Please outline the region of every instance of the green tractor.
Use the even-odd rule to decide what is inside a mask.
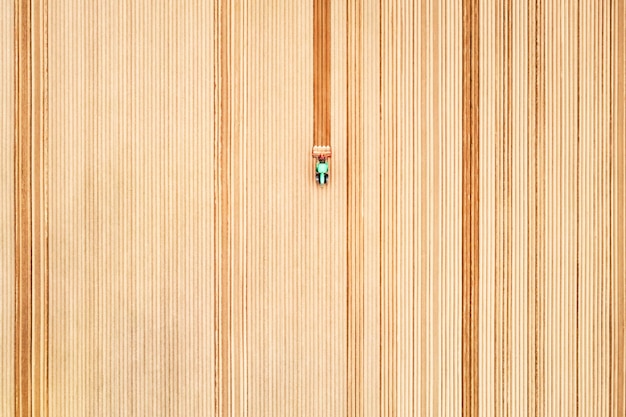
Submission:
[[[316,175],[316,179],[317,183],[321,186],[325,185],[328,181],[329,175],[328,173],[329,169],[329,165],[326,159],[320,158],[316,163],[316,169],[315,167]]]
[[[314,146],[312,151],[312,155],[315,160],[315,178],[317,183],[321,186],[327,185],[329,178],[329,160],[332,155],[332,151],[330,146]]]

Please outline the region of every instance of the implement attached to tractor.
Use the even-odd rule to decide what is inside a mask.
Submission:
[[[329,158],[331,157],[332,153],[330,146],[313,146],[312,156],[316,159],[315,166],[315,177],[317,182],[321,187],[328,183],[329,175]]]

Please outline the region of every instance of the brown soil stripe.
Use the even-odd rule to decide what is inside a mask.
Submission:
[[[45,151],[47,107],[46,102],[46,0],[26,1],[18,0],[15,4],[16,57],[15,86],[16,98],[15,129],[15,189],[16,289],[15,389],[15,416],[35,415],[47,416],[47,231],[45,189]]]
[[[331,92],[331,4],[330,0],[314,0],[314,86],[314,139],[313,146],[330,146],[331,108],[330,104]]]
[[[478,241],[479,199],[479,123],[478,115],[479,105],[478,98],[479,76],[478,70],[479,66],[479,9],[477,0],[463,0],[463,81],[463,109],[462,134],[463,138],[462,207],[462,353],[462,392],[463,416],[478,416],[478,410],[478,294],[478,277],[479,245]]]
[[[15,133],[15,251],[16,306],[15,325],[16,332],[15,349],[15,417],[31,416],[32,390],[31,324],[32,312],[32,296],[31,292],[32,276],[32,210],[31,206],[32,194],[31,162],[32,116],[32,53],[30,40],[31,28],[31,1],[17,0],[15,4],[15,33],[16,71],[15,90],[16,94]]]

